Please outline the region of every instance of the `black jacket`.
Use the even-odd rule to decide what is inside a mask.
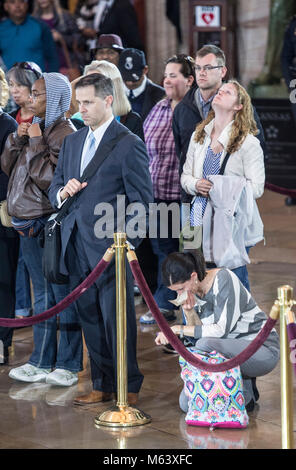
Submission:
[[[144,141],[143,121],[142,122],[141,116],[137,113],[131,110],[128,114],[125,115],[120,117],[120,123],[124,125],[126,127],[132,132],[136,135],[141,138],[142,141]]]
[[[165,92],[164,88],[156,84],[149,79],[148,78],[146,87],[143,93],[144,93],[144,100],[141,113],[141,116],[144,123],[144,121],[152,108],[153,108],[155,104],[165,97]]]
[[[148,214],[148,203],[153,201],[152,185],[149,170],[149,160],[145,144],[131,132],[127,131],[126,135],[105,159],[96,172],[89,180],[86,189],[81,191],[76,203],[72,204],[61,226],[61,237],[64,256],[75,223],[76,223],[85,247],[85,253],[92,269],[93,269],[112,242],[108,237],[97,238],[94,234],[94,228],[100,218],[94,210],[95,206],[100,203],[108,203],[113,206],[114,214],[113,220],[115,224],[114,229],[110,231],[115,233],[124,215],[126,224],[132,219],[132,215],[118,213],[117,195],[126,195],[125,210],[130,203],[141,202]],[[53,207],[56,207],[57,201],[56,197],[58,190],[72,178],[79,179],[81,158],[85,139],[89,129],[85,127],[68,136],[64,139],[58,160],[58,164],[48,194]],[[105,144],[122,133],[124,127],[114,119],[106,130],[97,150],[97,154]],[[140,240],[136,238],[132,242],[136,248]],[[62,269],[67,269],[62,260]]]
[[[99,34],[117,34],[122,40],[123,46],[127,48],[135,48],[143,50],[144,48],[140,35],[138,25],[136,12],[130,0],[115,0],[102,23],[99,30]]]
[[[18,126],[16,121],[11,116],[6,113],[1,113],[0,116],[0,155],[4,148],[6,140],[7,140],[8,136],[16,130]],[[0,169],[0,202],[6,198],[9,177]],[[0,238],[18,238],[18,233],[12,228],[7,228],[2,226],[0,221]]]

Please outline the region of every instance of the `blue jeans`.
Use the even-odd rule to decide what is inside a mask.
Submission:
[[[232,269],[232,272],[236,274],[239,279],[246,289],[250,292],[250,286],[248,276],[247,266],[245,265],[234,269]],[[248,254],[250,254],[249,253],[251,246],[247,247],[246,246],[246,250]]]
[[[20,248],[19,254],[16,277],[16,292],[15,315],[18,316],[29,316],[32,305],[31,299],[30,278],[29,273],[25,264],[21,249]]]
[[[179,238],[172,238],[172,224],[173,222],[171,213],[168,213],[168,234],[167,238],[160,238],[160,229],[162,221],[158,211],[157,224],[158,229],[157,234],[158,234],[157,238],[150,238],[150,240],[153,252],[157,257],[158,265],[157,288],[154,294],[154,298],[159,308],[170,310],[174,310],[175,306],[168,301],[176,298],[176,293],[167,288],[162,282],[162,276],[161,272],[162,264],[165,258],[171,253],[179,251]],[[155,202],[158,203],[164,202],[168,205],[174,202],[177,202],[179,205],[179,201],[164,201],[155,198]]]
[[[28,362],[38,367],[47,369],[56,368],[65,369],[74,372],[82,371],[82,364],[83,348],[81,330],[75,305],[71,304],[70,306],[59,314],[59,342],[57,336],[57,317],[55,316],[47,320],[33,326],[34,348],[33,352]],[[42,254],[43,250],[39,245],[37,238],[32,238],[20,237],[22,253],[32,281],[34,294],[34,316],[46,310],[55,305],[70,293],[69,285],[60,285],[48,283],[44,277],[42,271]]]

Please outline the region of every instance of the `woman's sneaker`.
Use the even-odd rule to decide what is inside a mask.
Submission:
[[[33,383],[38,382],[45,382],[47,375],[52,371],[47,369],[42,369],[28,363],[16,368],[11,369],[9,373],[9,377],[13,379],[25,382],[29,382]]]
[[[78,383],[78,373],[75,373],[68,370],[62,369],[57,369],[47,375],[46,379],[46,383],[49,384],[61,386],[70,386],[74,385]]]

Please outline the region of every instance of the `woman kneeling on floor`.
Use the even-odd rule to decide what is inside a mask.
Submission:
[[[189,318],[196,314],[195,325],[175,325],[170,328],[175,334],[195,339],[195,347],[200,351],[209,353],[214,350],[218,352],[228,359],[236,356],[246,348],[262,329],[267,319],[266,315],[260,309],[251,295],[233,272],[226,268],[206,270],[203,254],[199,250],[186,251],[188,252],[170,254],[163,263],[162,268],[163,283],[179,295],[183,294],[187,298],[182,305],[184,317]],[[243,379],[243,389],[247,411],[252,411],[259,396],[255,381],[256,377],[266,375],[274,369],[279,359],[279,340],[277,332],[273,329],[265,342],[258,351],[240,366]],[[188,412],[188,399],[182,390],[179,401],[181,408],[184,412]],[[161,331],[155,341],[157,345],[163,345],[169,342]]]

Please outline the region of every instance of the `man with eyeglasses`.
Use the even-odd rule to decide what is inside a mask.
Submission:
[[[57,72],[59,68],[59,63],[55,44],[50,30],[44,22],[40,21],[28,14],[28,0],[4,0],[4,9],[7,17],[4,21],[0,22],[0,54],[5,65],[8,70],[17,62],[28,61],[34,62],[38,64],[41,70],[49,72]]]
[[[211,104],[214,97],[220,88],[227,73],[225,54],[220,48],[214,45],[206,45],[197,51],[195,61],[196,81],[197,85],[192,87],[187,93],[183,99],[176,107],[173,116],[173,130],[177,155],[180,159],[180,173],[181,175],[186,156],[187,150],[189,145],[190,139],[198,123],[206,118],[211,108]],[[254,108],[254,115],[259,132],[258,137],[264,153],[266,149],[265,145],[263,129],[258,116]],[[192,197],[182,192],[182,202],[190,202]]]

